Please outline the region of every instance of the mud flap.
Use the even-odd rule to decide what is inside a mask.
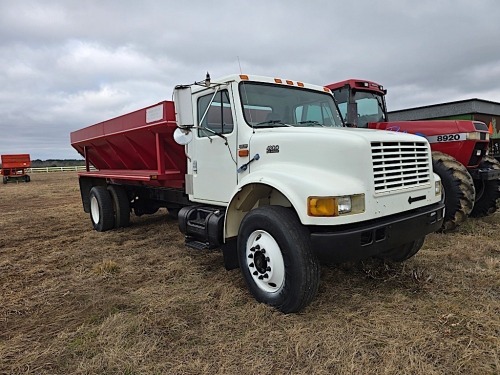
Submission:
[[[228,239],[226,241],[221,247],[223,253],[224,265],[227,271],[239,268],[238,258],[237,251],[237,239],[235,236],[234,238]]]

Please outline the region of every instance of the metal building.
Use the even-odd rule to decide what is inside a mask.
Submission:
[[[475,98],[464,100],[444,103],[392,111],[388,113],[390,121],[417,120],[446,119],[458,119],[482,121],[488,125],[491,124],[493,128],[493,133],[492,138],[500,138],[500,103]]]

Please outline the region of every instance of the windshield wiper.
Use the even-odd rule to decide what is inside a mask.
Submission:
[[[281,126],[292,127],[292,125],[287,124],[283,122],[280,120],[267,120],[269,121],[264,121],[253,125],[253,127],[258,127],[262,125],[277,125]]]
[[[312,120],[308,120],[310,121],[302,121],[298,122],[298,124],[302,124],[317,125],[324,127],[325,127],[325,125],[318,122],[319,121]]]

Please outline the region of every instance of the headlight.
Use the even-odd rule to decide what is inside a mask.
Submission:
[[[348,214],[352,214],[364,212],[365,207],[364,194],[357,194],[359,195],[331,197],[320,197],[316,196],[308,197],[307,207],[309,216],[322,217],[330,217]]]
[[[436,196],[440,196],[442,193],[442,188],[441,181],[435,181],[435,194]]]
[[[337,203],[338,211],[339,215],[342,214],[348,213],[352,211],[352,201],[350,196],[343,196],[337,198]]]
[[[466,133],[466,139],[469,140],[484,140],[489,141],[489,137],[490,135],[489,133],[475,132],[468,132],[470,133]]]

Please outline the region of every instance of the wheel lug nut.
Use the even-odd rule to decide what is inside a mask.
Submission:
[[[265,258],[266,262],[269,262],[271,260],[269,259],[271,258],[267,257]]]
[[[253,248],[256,250],[260,250],[260,245],[257,245]]]
[[[265,249],[261,249],[261,252],[264,253],[266,252]]]
[[[271,267],[268,266],[266,269],[266,271],[271,271]]]
[[[268,278],[269,278],[268,274],[267,273],[263,275],[263,278],[267,279]]]
[[[264,279],[264,275],[263,277],[262,275],[258,277],[259,280],[263,280]]]

